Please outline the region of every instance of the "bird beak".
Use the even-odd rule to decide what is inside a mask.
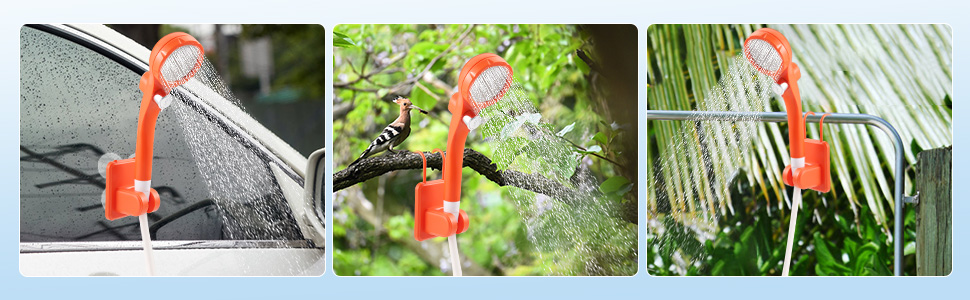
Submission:
[[[409,106],[409,108],[414,109],[416,109],[422,113],[427,115],[428,113],[429,115],[428,111],[427,111],[416,106],[412,104],[412,105]]]

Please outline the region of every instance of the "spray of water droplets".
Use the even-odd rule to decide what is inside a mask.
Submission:
[[[636,272],[637,251],[636,247],[637,236],[636,227],[624,221],[617,215],[620,210],[618,201],[603,198],[598,192],[598,182],[588,169],[590,160],[576,153],[571,145],[553,132],[544,124],[535,106],[516,81],[509,79],[507,72],[484,72],[478,80],[492,82],[490,91],[500,90],[507,79],[511,84],[501,100],[481,111],[481,115],[487,122],[481,129],[482,137],[494,146],[493,161],[508,165],[506,170],[541,176],[557,184],[544,185],[541,178],[531,177],[514,178],[508,183],[513,186],[543,186],[548,191],[541,194],[511,187],[508,191],[526,227],[527,235],[540,257],[546,256],[555,263],[546,269],[548,274],[571,275],[631,275]],[[483,92],[490,95],[495,92]]]
[[[662,146],[660,156],[656,162],[650,188],[657,191],[657,201],[648,210],[648,240],[651,251],[658,251],[657,259],[668,257],[676,262],[674,272],[684,275],[690,266],[699,264],[704,255],[704,242],[716,236],[719,217],[735,211],[730,198],[732,183],[742,169],[755,166],[754,147],[766,135],[757,119],[746,117],[739,117],[727,120],[710,120],[698,115],[684,122],[680,131],[674,135],[669,144]],[[771,88],[774,84],[771,78],[761,73],[741,55],[737,55],[708,96],[697,100],[697,110],[702,111],[728,111],[749,112],[766,111],[772,96]],[[749,170],[749,174],[758,170]]]
[[[204,100],[224,98],[242,109],[238,99],[234,97],[209,61],[203,59],[195,75],[180,88],[168,88],[175,99],[172,109],[184,131],[184,136],[211,197],[215,202],[223,223],[223,233],[230,240],[259,240],[270,243],[277,243],[279,247],[284,247],[285,240],[304,240],[291,213],[270,166],[240,140],[247,139],[228,132],[216,121],[221,117],[213,115],[202,108]],[[197,59],[183,55],[195,55],[188,51],[181,53],[177,51],[169,58],[184,63],[193,63]],[[290,268],[299,268],[297,259],[287,259]],[[172,67],[172,74],[187,74],[183,69]]]

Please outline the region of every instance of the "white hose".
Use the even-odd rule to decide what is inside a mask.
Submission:
[[[155,276],[155,266],[154,262],[153,249],[151,243],[151,237],[150,237],[147,213],[138,216],[143,246],[146,257],[147,268],[148,272],[148,276]]]
[[[449,250],[453,273],[453,276],[462,276],[462,272],[461,268],[459,255],[456,235],[453,234],[448,237]],[[454,222],[458,222],[458,217],[460,210],[460,201],[450,202],[452,201],[443,201],[443,211],[450,214]]]
[[[792,201],[791,214],[785,258],[783,268],[782,276],[788,276],[790,266],[796,226],[798,209],[799,209],[802,198],[801,188],[794,187],[792,197]],[[790,160],[791,174],[795,174],[797,170],[805,167],[805,160],[804,156],[799,158],[791,158]]]
[[[801,189],[796,187],[793,191],[792,197],[793,199],[792,203],[790,223],[788,233],[787,244],[783,268],[782,276],[788,276],[789,272],[794,241],[797,218],[797,216],[801,200],[802,200]]]
[[[457,242],[457,238],[455,234],[448,236],[448,240],[449,250],[452,267],[453,272],[453,276],[462,276],[462,272],[459,255]]]

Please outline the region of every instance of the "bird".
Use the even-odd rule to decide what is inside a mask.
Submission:
[[[383,129],[380,135],[374,140],[373,140],[360,156],[348,166],[354,165],[364,158],[370,157],[386,150],[389,152],[394,153],[393,147],[400,145],[409,135],[411,130],[410,127],[411,121],[410,110],[415,109],[424,114],[429,114],[426,110],[420,108],[412,104],[410,100],[401,96],[392,101],[398,104],[400,113],[397,119]]]

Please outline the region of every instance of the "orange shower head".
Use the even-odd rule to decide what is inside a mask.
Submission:
[[[805,131],[802,113],[800,95],[798,90],[797,81],[800,76],[800,71],[797,65],[792,60],[792,52],[788,40],[778,31],[768,28],[761,28],[752,33],[744,42],[744,54],[748,61],[761,72],[771,77],[779,86],[785,102],[788,118],[790,154],[793,159],[804,158],[803,141],[805,137]]]
[[[194,76],[202,66],[204,58],[203,53],[203,48],[199,42],[193,37],[184,32],[176,32],[164,36],[152,49],[149,62],[150,72],[156,81],[167,91],[186,82]]]
[[[483,122],[479,114],[483,109],[496,103],[505,95],[512,86],[513,78],[512,68],[504,59],[495,54],[485,53],[471,58],[463,67],[459,74],[458,92],[452,95],[449,104],[449,110],[452,114],[446,148],[448,154],[444,157],[443,168],[443,211],[457,218],[460,213],[458,206],[460,201],[464,147],[469,131],[478,127]]]
[[[463,67],[459,74],[458,94],[460,103],[451,103],[460,105],[462,109],[460,111],[464,114],[470,111],[473,118],[483,109],[496,103],[501,99],[511,86],[512,82],[512,70],[509,64],[496,54],[484,53],[471,58]]]
[[[193,37],[181,31],[164,36],[153,48],[149,58],[149,71],[142,75],[138,88],[143,92],[137,130],[135,159],[115,160],[107,165],[106,174],[105,205],[107,218],[112,220],[126,216],[135,216],[158,210],[159,204],[157,192],[150,188],[152,167],[154,133],[157,117],[161,110],[168,106],[172,100],[168,96],[172,89],[187,82],[201,69],[204,61],[204,53],[202,45]]]
[[[763,73],[770,76],[780,83],[781,76],[791,63],[792,51],[786,38],[778,31],[768,28],[763,28],[754,32],[746,39],[744,47],[744,54],[748,61]]]

